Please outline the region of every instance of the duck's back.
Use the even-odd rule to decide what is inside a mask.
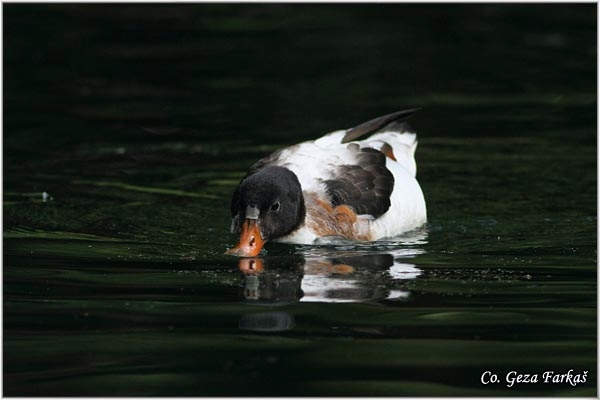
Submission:
[[[332,132],[316,140],[304,142],[278,151],[257,164],[268,164],[286,167],[295,173],[300,181],[307,206],[306,223],[296,232],[279,240],[288,242],[309,243],[322,236],[334,235],[361,240],[373,240],[394,236],[419,227],[426,222],[426,209],[424,197],[416,178],[416,164],[414,156],[417,145],[416,135],[406,122],[391,122],[373,132],[365,140],[351,140],[356,128]],[[342,226],[334,226],[340,217],[344,219]],[[335,215],[329,222],[329,214]]]

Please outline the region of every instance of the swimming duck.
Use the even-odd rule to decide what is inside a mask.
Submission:
[[[416,179],[416,164],[414,156],[417,145],[416,135],[406,121],[419,109],[409,109],[375,118],[350,129],[331,132],[316,140],[308,141],[278,150],[255,163],[234,191],[231,203],[232,224],[231,231],[240,235],[239,244],[225,253],[246,258],[258,255],[267,241],[276,241],[300,244],[312,244],[320,238],[335,237],[360,241],[371,241],[394,236],[417,228],[426,223],[426,205],[422,191]],[[363,140],[357,140],[367,135],[371,135]]]

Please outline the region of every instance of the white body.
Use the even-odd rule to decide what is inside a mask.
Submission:
[[[421,189],[416,179],[416,164],[414,156],[417,145],[416,134],[411,132],[381,131],[364,140],[347,143],[341,143],[347,130],[333,132],[313,141],[308,141],[282,150],[280,156],[272,163],[288,168],[297,175],[305,195],[309,193],[322,193],[326,191],[322,181],[333,178],[335,167],[342,165],[353,165],[355,152],[350,150],[350,146],[371,147],[379,150],[386,143],[392,148],[394,159],[386,156],[386,166],[394,178],[394,184],[390,199],[392,204],[388,210],[377,218],[367,214],[357,215],[356,229],[368,233],[372,241],[387,237],[392,237],[417,228],[426,223],[427,217],[425,200]],[[303,225],[291,234],[276,240],[282,242],[304,244],[312,244],[319,236],[309,228],[306,220]],[[307,210],[307,219],[312,218]]]

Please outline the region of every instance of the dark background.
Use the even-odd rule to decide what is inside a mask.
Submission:
[[[186,140],[247,139],[256,142],[288,142],[359,123],[371,117],[406,107],[425,107],[417,122],[426,135],[517,136],[526,131],[544,131],[567,117],[575,130],[595,122],[594,105],[596,92],[596,4],[449,4],[338,4],[262,4],[135,5],[131,4],[51,5],[6,4],[4,8],[4,115],[5,161],[12,161],[12,151],[44,152],[74,145],[114,140],[131,141],[179,137]],[[450,122],[459,129],[444,129]]]

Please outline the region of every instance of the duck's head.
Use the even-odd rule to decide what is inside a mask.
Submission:
[[[305,209],[301,186],[296,175],[287,168],[275,166],[269,166],[260,169],[242,180],[234,193],[231,204],[232,220],[231,232],[240,234],[239,242],[237,246],[227,251],[226,254],[244,257],[253,257],[258,255],[266,242],[286,235],[296,229],[304,221]]]

